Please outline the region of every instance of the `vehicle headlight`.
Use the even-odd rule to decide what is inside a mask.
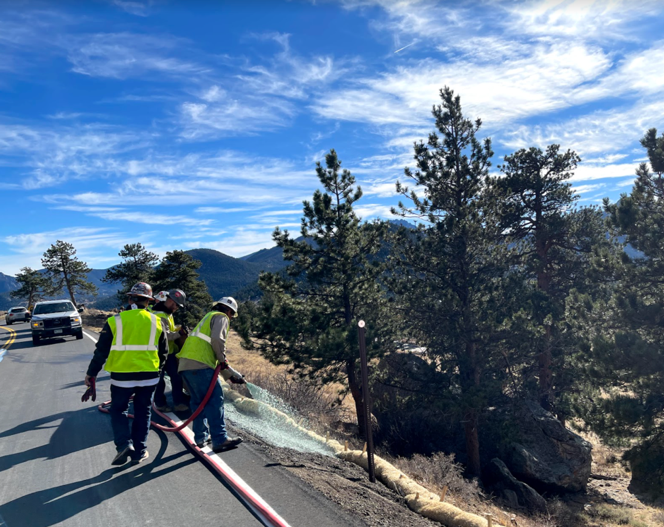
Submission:
[[[71,317],[71,323],[74,324],[80,324],[81,320],[80,321],[80,317]]]
[[[43,327],[43,321],[41,320],[37,320],[33,319],[32,322],[32,327],[36,328],[41,327]]]

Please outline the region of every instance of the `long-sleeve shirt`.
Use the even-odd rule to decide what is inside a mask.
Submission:
[[[211,343],[215,356],[220,363],[226,360],[226,342],[229,329],[229,322],[226,316],[217,315],[212,317],[210,324],[211,336]],[[181,358],[179,364],[179,371],[203,369],[211,367],[201,362],[185,358]]]
[[[108,358],[113,339],[113,334],[107,321],[100,334],[93,357],[88,367],[87,374],[92,377],[96,377]],[[141,386],[148,386],[159,383],[158,382],[160,372],[111,372],[111,384],[124,387]],[[161,371],[168,355],[168,346],[165,333],[162,331],[159,338],[158,347],[158,351]]]

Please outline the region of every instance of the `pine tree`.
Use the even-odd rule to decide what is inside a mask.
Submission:
[[[612,396],[595,400],[597,410],[591,418],[596,431],[608,439],[625,439],[639,437],[644,440],[658,436],[664,436],[664,396],[664,289],[664,144],[664,135],[657,137],[655,129],[650,129],[641,141],[648,154],[650,165],[642,163],[635,172],[637,176],[631,194],[623,194],[616,204],[612,204],[605,200],[605,209],[613,226],[631,249],[623,254],[620,260],[603,259],[597,265],[603,265],[605,274],[611,274],[616,283],[615,295],[610,303],[599,305],[586,304],[595,314],[590,320],[604,330],[601,334],[594,331],[589,338],[589,351],[594,360],[589,367],[597,386]]]
[[[159,259],[156,254],[149,251],[140,243],[126,244],[122,250],[117,254],[124,260],[119,264],[108,269],[102,280],[107,283],[119,283],[123,286],[117,293],[119,299],[124,302],[126,298],[126,294],[131,288],[135,284],[139,282],[148,282],[153,270]]]
[[[417,170],[405,169],[405,176],[416,186],[412,191],[398,182],[397,190],[412,202],[408,208],[401,203],[396,211],[406,217],[416,217],[422,221],[416,232],[403,233],[394,250],[395,265],[390,284],[411,334],[425,350],[446,381],[441,390],[445,391],[449,409],[455,408],[464,428],[469,471],[475,475],[481,474],[479,430],[482,411],[500,396],[504,372],[504,360],[499,346],[501,313],[509,303],[509,290],[501,286],[507,271],[498,229],[493,221],[485,221],[493,205],[484,194],[492,152],[490,138],[481,142],[476,137],[482,121],[472,122],[464,117],[459,96],[446,86],[440,93],[442,104],[432,109],[439,134],[431,133],[427,144],[417,143],[414,148]]]
[[[76,256],[76,250],[72,244],[59,240],[44,252],[42,263],[46,271],[46,278],[48,282],[47,291],[49,296],[58,295],[66,288],[72,303],[76,306],[75,294],[82,293],[97,294],[97,287],[87,280],[87,275],[91,270],[86,263],[79,260]]]
[[[283,249],[284,259],[291,262],[286,273],[263,273],[258,281],[265,295],[256,309],[250,327],[245,326],[244,336],[246,345],[255,345],[271,362],[290,365],[293,371],[324,383],[338,382],[346,386],[354,399],[360,432],[364,434],[364,410],[359,371],[357,324],[363,318],[367,326],[367,353],[374,359],[393,348],[391,334],[386,322],[386,301],[378,281],[382,273],[382,265],[371,257],[379,251],[387,229],[383,223],[362,223],[352,208],[362,195],[361,188],[355,185],[355,179],[348,170],[342,170],[336,151],[332,150],[325,157],[326,166],[317,163],[316,172],[324,191],[316,190],[312,202],[304,201],[301,234],[304,240],[294,240],[287,231],[275,230],[273,237],[277,245]]]
[[[48,284],[43,274],[28,267],[24,267],[16,276],[17,281],[21,286],[17,289],[10,292],[10,297],[16,299],[27,299],[29,307],[33,306],[35,302],[44,297]]]
[[[167,253],[148,279],[155,293],[162,290],[179,289],[183,290],[187,296],[186,309],[178,311],[174,316],[177,322],[188,325],[193,328],[198,322],[211,308],[213,299],[209,294],[205,283],[199,277],[197,270],[201,266],[200,262],[194,259],[184,251],[176,250]]]
[[[525,347],[536,356],[527,359],[534,363],[539,381],[538,395],[540,403],[545,410],[554,411],[563,422],[569,411],[567,400],[575,377],[569,373],[570,356],[575,348],[575,335],[565,324],[565,302],[571,291],[584,292],[596,287],[584,272],[592,255],[593,248],[607,244],[606,233],[601,211],[596,208],[574,208],[578,198],[569,182],[580,159],[574,151],[560,152],[560,145],[551,145],[544,151],[538,148],[523,149],[505,157],[505,163],[501,168],[504,176],[490,179],[490,184],[499,208],[498,219],[500,227],[513,250],[514,262],[522,268],[527,286],[522,301],[522,307],[527,314],[512,340],[516,347]]]

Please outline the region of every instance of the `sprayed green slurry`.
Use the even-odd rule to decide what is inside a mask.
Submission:
[[[253,399],[264,403],[273,408],[277,409],[291,417],[297,420],[297,412],[289,405],[279,397],[264,389],[252,383],[247,382],[246,385]]]
[[[237,408],[235,404],[225,405],[226,414],[232,424],[241,428],[275,446],[289,448],[303,452],[317,453],[330,456],[334,455],[334,450],[324,443],[312,437],[301,428],[295,424],[294,411],[283,400],[261,388],[252,384],[248,383],[249,392],[257,403],[258,413],[242,411]],[[237,399],[232,403],[242,403],[242,399]]]

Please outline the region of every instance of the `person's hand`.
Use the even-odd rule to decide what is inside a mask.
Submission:
[[[231,368],[228,368],[232,370],[232,374],[229,379],[230,382],[234,384],[245,384],[246,380],[244,379],[243,375],[236,371]]]
[[[90,382],[96,378],[86,374],[84,382],[86,387],[87,385],[89,388],[92,384],[92,382]]]

